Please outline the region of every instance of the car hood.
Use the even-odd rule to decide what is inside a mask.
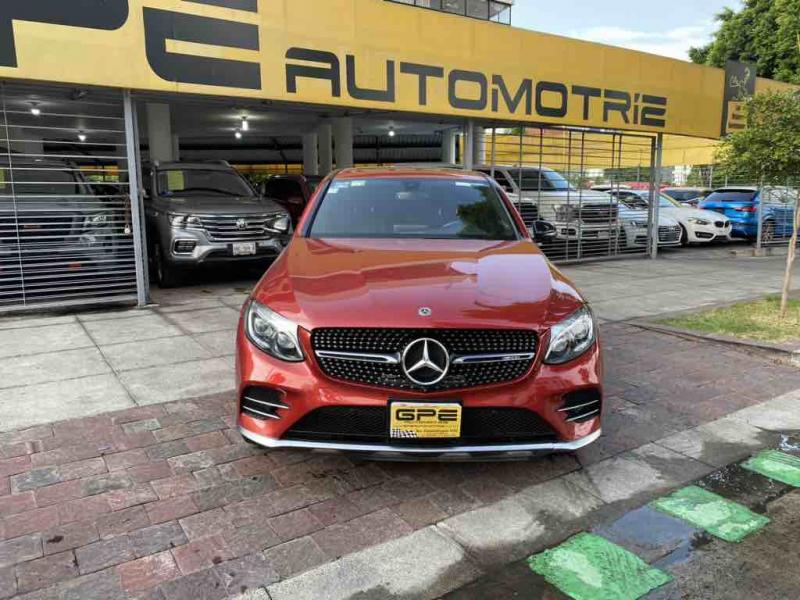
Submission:
[[[638,221],[647,221],[649,217],[648,215],[648,211],[644,210],[625,208],[620,208],[619,213],[619,218],[621,222],[637,220]],[[659,214],[659,226],[673,226],[678,225],[678,221],[670,214],[664,214],[660,209]]]
[[[562,201],[577,206],[583,203],[584,205],[589,204],[616,205],[619,201],[608,193],[590,190],[553,190],[549,191],[522,191],[522,200],[527,200],[534,201],[542,199],[549,201]],[[508,193],[509,198],[517,198],[519,195],[515,193]]]
[[[314,239],[295,237],[257,285],[253,295],[255,299],[310,330],[319,327],[478,328],[509,327],[534,329],[541,332],[578,309],[584,302],[570,282],[551,264],[531,241],[494,242],[469,240],[390,240]],[[418,314],[421,307],[431,308],[432,315],[426,318]]]
[[[166,211],[187,214],[220,214],[237,215],[260,214],[279,212],[286,212],[285,209],[270,199],[257,197],[238,197],[218,195],[214,196],[177,196],[160,199]]]
[[[716,212],[701,209],[687,208],[662,208],[661,210],[668,216],[676,219],[680,221],[685,221],[690,218],[702,219],[714,222],[720,220],[720,214]]]

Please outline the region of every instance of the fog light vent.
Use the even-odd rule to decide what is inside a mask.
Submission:
[[[176,254],[188,254],[192,253],[196,246],[196,242],[192,240],[177,240],[174,244],[174,250]]]
[[[241,412],[256,419],[281,419],[279,411],[290,407],[283,402],[281,393],[273,389],[257,387],[249,387],[244,390],[241,400]]]
[[[570,393],[564,396],[564,406],[558,410],[564,414],[566,422],[573,423],[577,423],[584,422],[599,416],[602,408],[602,404],[600,391],[596,389],[584,390]]]

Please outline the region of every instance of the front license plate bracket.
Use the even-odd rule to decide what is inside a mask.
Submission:
[[[396,400],[389,403],[390,436],[391,440],[436,439],[456,439],[461,437],[462,415],[463,411],[461,403],[450,401],[431,402]]]

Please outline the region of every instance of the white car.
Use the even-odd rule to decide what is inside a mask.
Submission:
[[[628,208],[622,200],[622,204],[619,210],[619,218],[623,235],[622,240],[626,249],[638,249],[647,248],[649,215],[648,210],[640,208]],[[679,246],[682,241],[682,229],[678,221],[660,213],[658,229],[659,247]]]
[[[677,221],[681,228],[681,243],[685,244],[694,243],[707,243],[713,241],[731,241],[732,222],[726,217],[716,212],[688,207],[662,193],[659,197],[659,216],[669,217]],[[642,191],[625,190],[612,193],[618,198],[620,202],[632,208],[648,209],[649,201],[649,191]]]
[[[563,241],[599,242],[613,239],[619,234],[619,204],[617,200],[605,192],[575,189],[561,174],[549,168],[544,168],[481,165],[474,169],[493,177],[506,192],[509,198],[517,207],[526,225],[531,228],[534,221],[543,220],[552,224],[555,229],[555,239]]]

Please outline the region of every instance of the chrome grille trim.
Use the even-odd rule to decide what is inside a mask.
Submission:
[[[287,405],[282,403],[272,402],[265,401],[246,396],[244,396],[244,401],[255,403],[272,408],[281,409],[287,409],[290,407]]]
[[[249,241],[261,239],[273,232],[265,226],[268,220],[279,215],[281,213],[270,213],[266,214],[238,215],[192,215],[200,221],[202,229],[212,241],[228,242]],[[240,229],[237,223],[241,220],[245,222],[245,229]]]
[[[320,350],[315,352],[316,356],[320,358],[327,358],[337,360],[345,360],[359,362],[363,362],[395,365],[400,363],[401,357],[400,353],[390,354],[376,354],[368,353],[346,352]]]
[[[499,354],[488,354],[466,355],[454,357],[451,362],[455,365],[464,364],[484,364],[517,361],[529,361],[535,359],[535,353],[503,353]]]

